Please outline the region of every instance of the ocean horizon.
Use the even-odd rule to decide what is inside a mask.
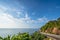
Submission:
[[[15,34],[28,32],[29,34],[33,34],[34,32],[39,30],[39,28],[0,28],[0,35],[1,37],[5,37],[9,35],[11,36]]]

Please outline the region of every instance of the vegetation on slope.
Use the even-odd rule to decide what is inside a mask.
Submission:
[[[41,27],[41,31],[44,32],[53,33],[54,31],[54,35],[56,33],[57,34],[60,34],[60,18],[56,19],[58,20],[53,20],[48,22],[43,26]],[[57,32],[58,32],[59,33],[57,33]]]

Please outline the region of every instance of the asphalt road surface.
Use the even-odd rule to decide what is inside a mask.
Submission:
[[[60,35],[51,34],[42,32],[39,32],[42,34],[46,36],[48,36],[57,40],[60,40]]]

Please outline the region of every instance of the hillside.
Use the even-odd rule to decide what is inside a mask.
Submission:
[[[44,32],[56,34],[60,35],[60,18],[56,19],[58,20],[52,20],[48,22],[43,26],[40,28],[42,33],[43,32]]]

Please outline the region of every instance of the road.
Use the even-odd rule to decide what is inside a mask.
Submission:
[[[46,35],[44,36],[48,36],[56,39],[56,40],[60,40],[60,35],[51,34],[42,32],[39,33]]]

